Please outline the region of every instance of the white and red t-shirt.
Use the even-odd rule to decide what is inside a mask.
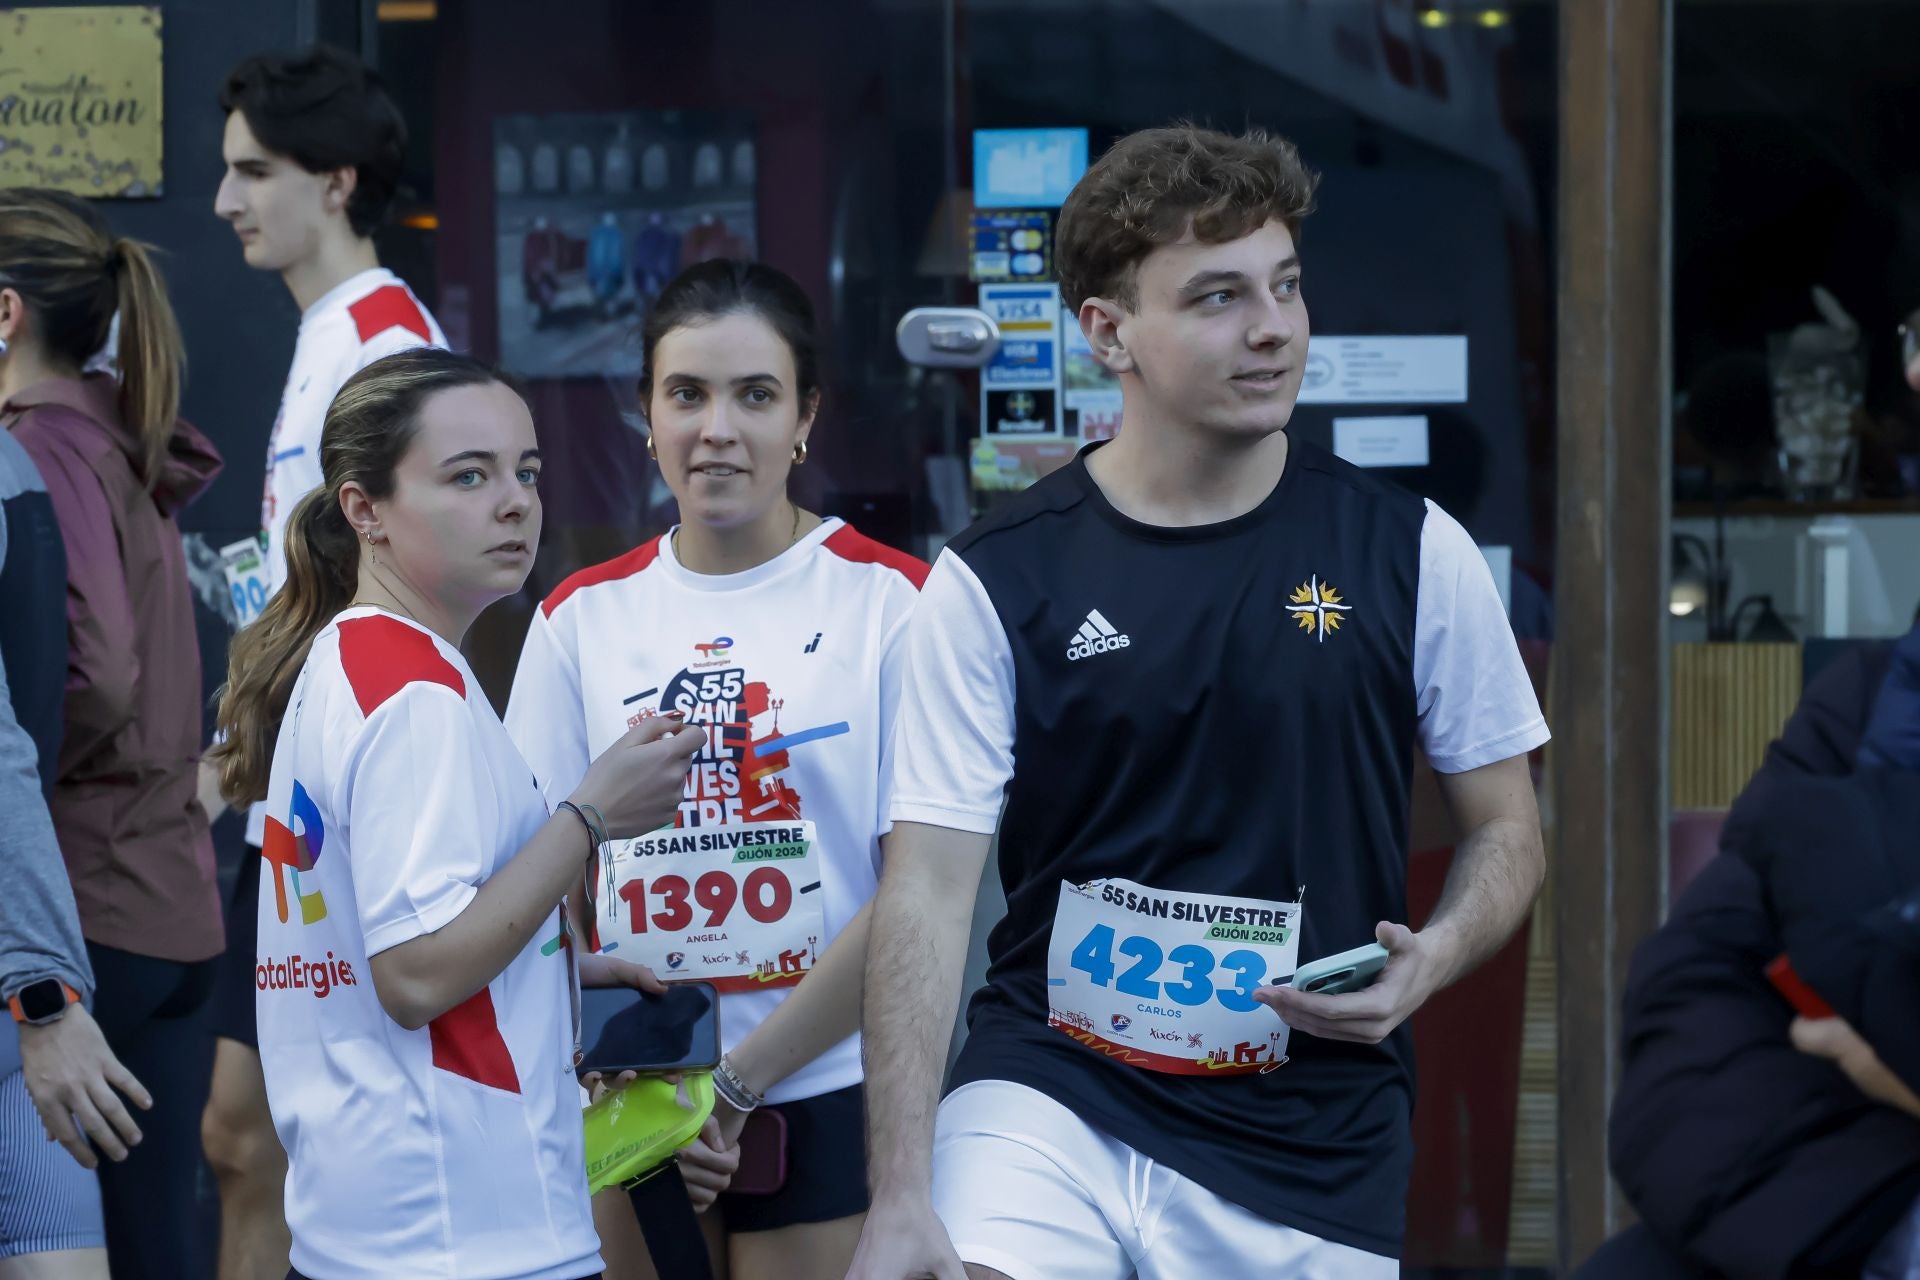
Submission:
[[[549,817],[531,775],[459,651],[414,623],[372,608],[340,613],[316,638],[289,703],[275,750],[268,795],[255,976],[259,1047],[274,1124],[290,1160],[285,1199],[294,1267],[314,1280],[357,1280],[400,1276],[574,1280],[600,1270],[588,1196],[578,1087],[572,1076],[571,947],[563,944],[560,911],[489,986],[419,1030],[407,1030],[386,1014],[377,997],[368,958],[448,925]]]
[[[740,574],[703,576],[678,563],[667,535],[568,579],[544,603],[531,622],[505,721],[551,803],[568,797],[592,760],[641,719],[677,709],[710,737],[689,772],[684,800],[673,828],[617,845],[612,891],[598,874],[592,945],[652,966],[663,979],[709,979],[722,991],[721,1034],[730,1049],[760,1024],[878,887],[879,839],[888,829],[889,740],[899,694],[903,635],[927,566],[830,518],[771,561]],[[857,1034],[790,1076],[768,1095],[776,1102],[814,1097],[862,1080]]]
[[[318,450],[326,412],[341,386],[357,371],[382,357],[420,346],[446,347],[445,334],[408,286],[388,269],[374,268],[355,274],[308,307],[302,317],[293,360],[269,444],[261,526],[265,535],[269,592],[276,592],[285,580],[284,525],[298,501],[323,481]]]

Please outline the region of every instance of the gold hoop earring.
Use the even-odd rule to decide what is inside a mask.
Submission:
[[[792,458],[793,464],[797,466],[806,464],[808,457],[808,443],[803,439],[795,443]]]
[[[658,458],[653,435],[650,433],[646,436],[645,445],[646,452],[649,458],[657,462]]]

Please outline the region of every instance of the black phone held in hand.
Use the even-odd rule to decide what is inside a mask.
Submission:
[[[717,993],[710,983],[691,981],[672,984],[664,995],[655,996],[628,987],[582,988],[580,1044],[583,1055],[575,1074],[596,1072],[611,1078],[624,1070],[650,1074],[684,1070],[702,1070],[715,1066],[722,1054]]]

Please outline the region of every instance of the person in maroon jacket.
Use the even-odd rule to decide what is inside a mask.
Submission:
[[[131,1157],[100,1171],[110,1270],[121,1279],[192,1273],[200,1108],[211,1061],[202,1015],[225,936],[207,819],[196,795],[202,698],[191,598],[176,512],[205,490],[221,463],[204,436],[178,417],[182,343],[163,280],[143,245],[117,236],[85,201],[54,192],[13,189],[0,191],[0,419],[27,451],[43,476],[68,553],[68,660],[63,738],[49,808],[71,878],[96,982],[94,1016],[128,1069],[160,1091]],[[89,359],[106,346],[117,314],[117,378],[82,372]]]

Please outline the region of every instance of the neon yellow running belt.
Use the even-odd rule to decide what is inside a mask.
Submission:
[[[584,1110],[585,1148],[590,1193],[632,1181],[663,1163],[696,1136],[713,1107],[714,1095],[710,1071],[687,1072],[678,1086],[655,1077],[641,1078],[620,1089],[612,1090]]]

